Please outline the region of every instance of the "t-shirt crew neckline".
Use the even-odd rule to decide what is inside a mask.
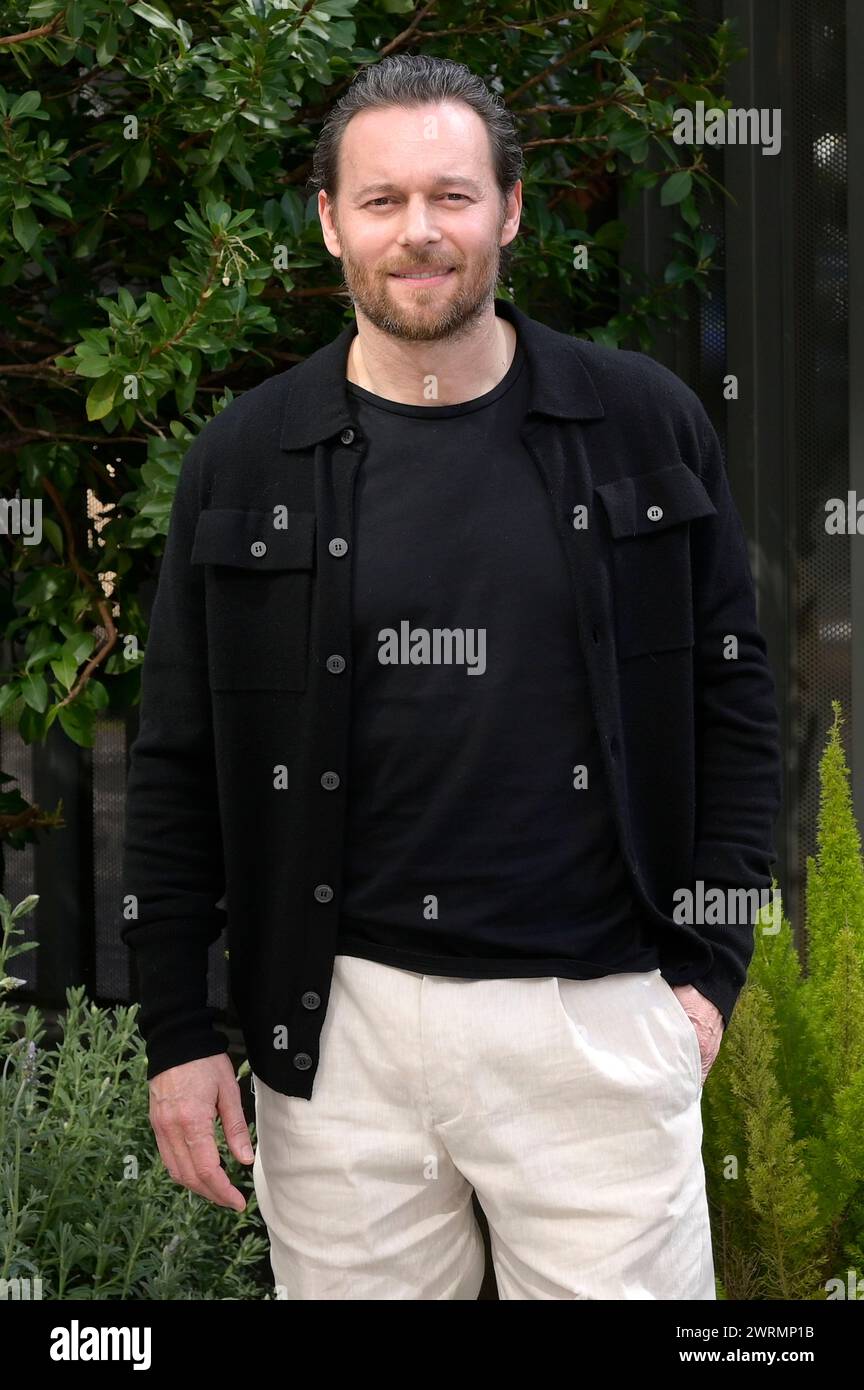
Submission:
[[[424,406],[394,401],[371,392],[350,381],[345,381],[348,392],[373,406],[394,414],[419,418],[439,419],[467,414],[486,407],[496,401],[515,384],[525,364],[526,359],[521,341],[518,336],[513,358],[505,375],[497,385],[483,395],[464,402],[438,406]]]

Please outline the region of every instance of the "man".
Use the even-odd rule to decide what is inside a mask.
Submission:
[[[245,1205],[218,1162],[214,1116],[240,1162],[252,1157],[233,1069],[206,1002],[207,951],[227,917],[232,989],[251,1061],[256,1103],[255,1189],[269,1233],[276,1286],[289,1299],[476,1299],[483,1275],[483,1247],[470,1203],[474,1191],[487,1215],[500,1298],[714,1299],[715,1290],[701,1148],[701,1090],[753,954],[753,921],[682,919],[675,905],[699,890],[768,890],[779,789],[777,716],[745,544],[712,426],[694,393],[644,354],[609,349],[545,328],[494,292],[520,221],[521,153],[511,116],[474,73],[442,59],[393,56],[363,71],[331,114],[316,150],[315,176],[325,245],[339,259],[357,318],[332,343],[241,397],[206,427],[183,463],[151,623],[128,793],[126,888],[135,907],[122,932],[137,957],[154,1131],[174,1179],[223,1205]]]

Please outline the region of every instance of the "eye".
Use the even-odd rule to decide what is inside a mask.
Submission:
[[[387,195],[383,195],[370,201],[366,206],[380,206],[393,200],[391,196]],[[460,193],[452,192],[441,195],[446,198],[456,198],[468,201],[468,196]]]

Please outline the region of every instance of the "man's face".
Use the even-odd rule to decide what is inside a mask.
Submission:
[[[333,204],[322,191],[319,195],[319,214],[327,250],[341,259],[344,281],[356,307],[380,330],[407,341],[433,341],[450,337],[474,318],[493,298],[499,275],[501,248],[516,236],[521,208],[521,182],[504,206],[492,165],[489,138],[481,117],[463,102],[451,102],[411,108],[395,107],[361,112],[348,123],[340,148],[338,196]],[[434,271],[435,279],[401,278],[399,273]]]

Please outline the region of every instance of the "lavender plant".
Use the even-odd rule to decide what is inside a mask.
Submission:
[[[33,894],[14,907],[0,896],[0,1054],[0,1281],[27,1280],[44,1300],[243,1300],[273,1297],[266,1233],[259,1215],[250,1171],[222,1152],[234,1182],[248,1202],[242,1214],[214,1204],[173,1183],[162,1164],[149,1121],[145,1052],[136,1023],[137,1005],[106,1010],[88,1002],[82,987],[69,989],[58,1038],[49,1042],[42,1013],[33,1005],[21,1014],[10,1002],[16,988],[25,983],[12,973],[15,957],[36,947],[19,924],[39,899]]]

